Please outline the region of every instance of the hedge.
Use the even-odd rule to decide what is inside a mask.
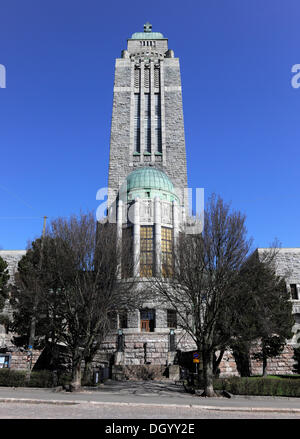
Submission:
[[[51,372],[46,370],[31,372],[30,379],[29,383],[26,379],[27,372],[23,370],[14,370],[6,368],[7,369],[0,369],[0,386],[11,387],[42,387],[44,388],[49,387],[53,387],[53,376]],[[61,385],[69,383],[70,377],[66,375],[61,375],[59,379],[58,385]]]
[[[234,377],[230,378],[221,378],[214,380],[214,386],[215,390],[225,390],[232,394],[239,395],[273,396],[300,397],[300,378],[288,377],[284,378],[280,377],[274,379],[274,377]]]

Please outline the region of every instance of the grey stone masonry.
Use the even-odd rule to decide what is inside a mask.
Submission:
[[[9,274],[10,276],[9,283],[13,283],[14,281],[14,276],[17,270],[18,264],[18,263],[22,257],[26,254],[26,250],[0,250],[0,257],[7,262],[8,266]]]
[[[138,54],[141,56],[145,56],[149,50],[150,51],[154,52],[158,57],[159,55],[163,56],[168,50],[168,39],[154,39],[153,41],[155,42],[155,46],[144,46],[143,44],[143,40],[138,40],[128,39],[127,42],[127,50],[129,54]]]
[[[289,343],[293,345],[297,344],[298,337],[296,334],[299,329],[300,331],[300,248],[280,248],[276,256],[275,267],[277,275],[282,277],[286,280],[287,291],[290,295],[293,306],[293,312],[295,319],[295,324],[293,328],[293,333],[295,334]],[[258,248],[256,251],[260,258],[266,252],[271,250],[267,248]],[[292,285],[294,286],[297,297],[293,299],[291,292]]]
[[[10,277],[8,283],[13,285],[14,281],[15,274],[17,271],[18,263],[22,257],[26,254],[26,250],[0,250],[0,256],[3,260],[7,262],[8,266],[8,269]],[[12,318],[12,310],[10,306],[8,301],[6,301],[2,312]],[[4,343],[4,339],[6,340],[4,325],[0,325],[0,346]]]
[[[298,288],[299,295],[300,293],[300,248],[280,248],[276,256],[276,261],[275,266],[277,274],[285,278],[287,285],[289,291],[290,289],[290,285],[295,284]],[[263,253],[271,249],[265,248],[259,248],[256,250],[258,253],[258,255],[263,255]],[[298,297],[300,305],[300,294]]]
[[[173,183],[177,191],[181,204],[187,213],[188,207],[184,190],[187,186],[187,172],[181,82],[179,59],[174,57],[173,51],[168,50],[168,39],[158,39],[153,42],[153,46],[143,46],[143,40],[128,39],[128,49],[122,52],[122,58],[116,59],[110,145],[108,192],[108,206],[111,206],[114,202],[120,187],[128,175],[137,167],[154,166],[166,173]],[[139,120],[140,136],[140,150],[136,151],[134,143],[135,106],[136,94],[140,103],[140,116]],[[151,151],[146,146],[145,97],[147,93],[150,100],[150,116],[149,128],[151,133],[150,138]],[[159,95],[159,113],[155,114],[154,100]],[[158,132],[162,133],[158,141]]]

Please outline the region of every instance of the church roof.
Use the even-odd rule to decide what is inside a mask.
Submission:
[[[152,32],[152,26],[148,21],[144,26],[144,32],[137,32],[133,34],[132,35],[131,39],[136,39],[140,40],[151,39],[151,40],[156,39],[164,39],[164,37],[162,33],[158,32]]]
[[[134,189],[153,189],[162,190],[174,193],[174,185],[165,173],[155,168],[151,167],[142,167],[144,168],[139,168],[132,172],[127,178],[127,191],[130,191]]]
[[[146,32],[137,32],[133,34],[132,35],[131,39],[145,40],[148,39],[154,40],[157,39],[164,39],[164,35],[158,32],[144,33]]]

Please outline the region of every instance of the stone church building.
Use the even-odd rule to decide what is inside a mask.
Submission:
[[[145,365],[156,369],[157,374],[162,374],[167,365],[173,365],[177,351],[193,351],[196,347],[179,327],[175,310],[151,295],[148,280],[155,272],[164,276],[172,262],[172,253],[180,228],[189,222],[187,170],[180,69],[179,60],[168,46],[168,39],[158,32],[153,32],[151,24],[146,23],[143,32],[134,33],[127,41],[127,47],[116,60],[111,130],[108,187],[108,221],[115,222],[120,240],[130,239],[132,243],[132,265],[133,275],[138,278],[141,297],[141,308],[117,316],[110,335],[105,342],[98,357],[98,362],[107,361],[112,366],[114,377],[134,374],[134,370]],[[287,276],[287,288],[291,295],[295,317],[295,331],[300,325],[300,248],[290,249],[280,249],[278,260],[278,274]],[[295,336],[288,344],[282,356],[269,362],[268,373],[293,373],[293,347],[296,342]],[[237,368],[231,353],[227,351],[220,366],[222,376],[238,375]],[[0,256],[8,262],[12,273],[24,251],[0,251]],[[9,335],[2,330],[0,337],[1,353],[8,345]],[[11,352],[11,367],[22,368],[23,360],[13,360],[16,356]],[[262,364],[252,361],[252,374],[261,373]]]

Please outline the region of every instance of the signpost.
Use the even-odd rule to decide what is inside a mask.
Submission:
[[[199,370],[200,356],[199,352],[193,352],[193,363],[196,364],[196,371],[197,375],[199,374]]]
[[[198,352],[194,352],[193,355],[193,362],[196,363],[200,363],[200,354]]]

